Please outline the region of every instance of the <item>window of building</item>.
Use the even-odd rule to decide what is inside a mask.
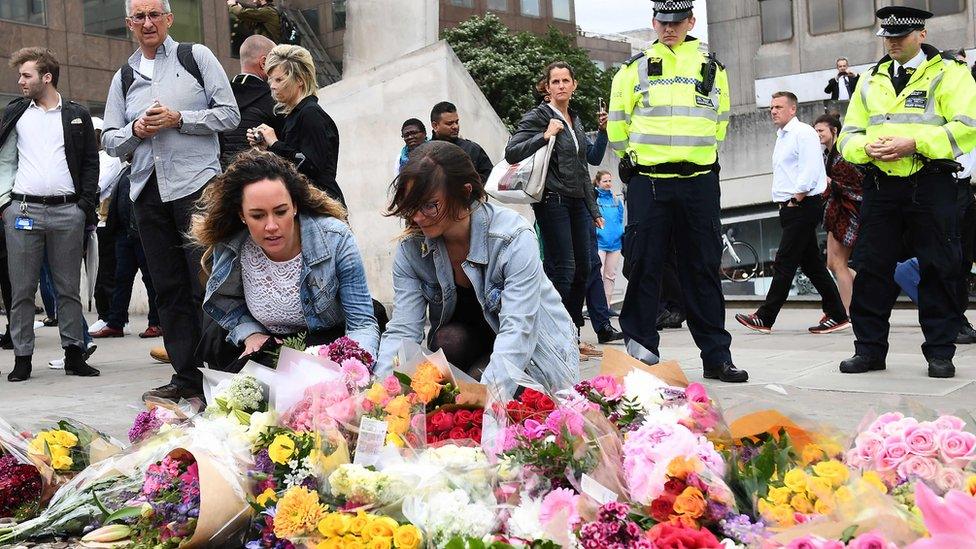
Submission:
[[[45,25],[46,21],[45,0],[0,0],[0,19],[10,20],[25,23],[40,25]]]
[[[966,4],[966,0],[896,0],[893,5],[908,6],[931,11],[935,16],[946,15],[962,12],[965,8]]]
[[[83,0],[84,32],[90,34],[94,34],[127,39],[128,33],[123,14],[125,13],[125,0]]]
[[[449,3],[454,6],[469,8],[473,8],[474,4],[473,0],[449,0]]]
[[[346,28],[346,13],[347,11],[346,0],[332,0],[332,20],[333,24],[332,26],[333,30],[341,30]]]
[[[203,43],[202,22],[202,4],[200,0],[170,0],[171,11],[174,15],[174,19],[173,24],[170,29],[170,34],[176,41],[183,42]]]
[[[508,0],[488,0],[488,9],[496,11],[508,11]]]
[[[793,27],[792,0],[760,0],[760,8],[762,35],[762,40],[763,44],[792,39],[793,35]]]
[[[821,2],[808,4],[809,22],[809,29],[811,34],[816,35],[873,26],[874,22],[874,0],[824,0]]]
[[[317,36],[321,34],[320,25],[320,15],[319,8],[307,8],[300,11],[314,34]]]
[[[552,14],[554,19],[566,21],[572,21],[572,13],[571,0],[552,0]]]
[[[522,15],[536,17],[541,17],[541,4],[540,0],[521,0],[521,11]]]

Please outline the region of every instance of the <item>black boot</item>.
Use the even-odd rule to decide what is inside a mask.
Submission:
[[[0,348],[8,350],[12,350],[14,348],[10,334],[9,325],[2,336],[0,336]]]
[[[934,378],[952,378],[955,374],[955,368],[951,359],[932,359],[928,361],[928,376]]]
[[[100,375],[100,371],[89,366],[86,362],[85,351],[78,347],[74,346],[69,346],[64,349],[65,353],[65,363],[64,368],[66,375],[74,375],[84,377],[92,377]]]
[[[965,321],[955,341],[956,345],[963,344],[972,344],[976,343],[976,329],[967,321]]]
[[[861,355],[857,355],[845,360],[840,363],[840,371],[843,373],[864,373],[877,370],[886,370],[886,365],[884,359],[871,358]]]
[[[597,332],[597,336],[599,344],[605,344],[616,341],[622,340],[624,337],[623,333],[615,329],[612,325],[608,324],[605,328]]]
[[[32,355],[26,355],[24,356],[16,356],[14,370],[7,376],[8,382],[20,382],[29,379],[32,371]]]
[[[703,377],[709,379],[717,379],[723,382],[732,383],[740,383],[748,381],[748,374],[745,370],[741,370],[735,367],[730,361],[717,367],[705,367],[703,371]]]

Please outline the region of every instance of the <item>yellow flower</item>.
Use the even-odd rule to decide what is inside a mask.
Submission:
[[[388,537],[380,537],[376,538],[372,538],[367,544],[368,549],[389,549],[393,546],[393,542],[392,538]]]
[[[276,502],[278,498],[274,490],[270,488],[268,488],[254,499],[260,506],[265,507],[267,506],[269,502]]]
[[[818,463],[812,467],[816,475],[829,481],[832,487],[837,487],[843,484],[848,480],[850,473],[849,469],[842,463],[836,460],[831,460]]]
[[[761,515],[768,516],[773,506],[769,500],[765,498],[759,498],[757,505],[757,509]]]
[[[78,444],[78,437],[69,431],[61,430],[51,432],[51,437],[55,444],[58,444],[67,448],[72,448]]]
[[[60,454],[52,456],[51,467],[57,470],[65,471],[71,468],[73,464],[73,460],[66,454]]]
[[[374,404],[381,404],[387,396],[387,392],[381,383],[375,383],[366,391],[365,398]]]
[[[816,513],[824,515],[829,515],[834,511],[835,507],[835,502],[833,498],[829,496],[825,497],[822,497],[817,500],[814,505],[814,509]]]
[[[430,382],[437,383],[443,380],[443,376],[439,369],[435,365],[428,361],[427,361],[419,365],[412,379],[413,380],[424,382]]]
[[[325,509],[319,502],[319,497],[316,492],[312,492],[303,487],[295,487],[287,490],[278,503],[274,523],[274,534],[280,538],[288,538],[304,536],[314,531],[325,513]]]
[[[806,485],[807,475],[803,469],[795,468],[786,473],[783,480],[785,485],[794,492],[802,492],[806,490]]]
[[[324,537],[339,537],[345,535],[349,530],[351,520],[350,516],[343,513],[330,513],[323,518],[318,524],[318,530]]]
[[[807,482],[807,491],[809,496],[813,499],[822,498],[828,496],[832,493],[832,488],[830,483],[827,479],[819,477],[808,477]]]
[[[411,387],[416,393],[423,403],[427,404],[439,395],[442,387],[440,384],[428,381],[415,381],[411,383]]]
[[[422,534],[418,528],[411,524],[399,526],[396,531],[393,538],[394,546],[398,549],[415,549],[419,548],[422,542]]]
[[[327,539],[320,542],[316,545],[316,549],[342,549],[343,545],[342,540],[338,538],[330,538],[332,539]]]
[[[863,472],[861,479],[884,494],[888,491],[887,487],[882,480],[879,474],[875,471],[871,470]]]
[[[342,543],[341,547],[344,549],[366,549],[365,545],[364,540],[355,536],[347,535],[342,538]]]
[[[828,458],[832,458],[836,456],[840,456],[843,452],[843,448],[838,444],[834,442],[823,442],[821,445],[822,450]]]
[[[813,504],[810,501],[805,494],[797,493],[791,499],[789,503],[796,511],[804,514],[808,514],[812,512],[814,508]]]
[[[406,396],[400,395],[391,400],[384,409],[385,412],[394,416],[403,417],[408,417],[410,413],[410,403]]]
[[[369,518],[364,512],[360,511],[356,516],[351,518],[349,526],[349,532],[356,535],[360,534],[364,530],[366,526],[369,522]]]
[[[392,538],[399,524],[392,518],[383,516],[374,516],[368,523],[361,534],[368,539],[384,538]]]
[[[270,459],[275,463],[280,464],[286,464],[295,450],[295,441],[287,435],[277,435],[269,447],[268,451]]]
[[[835,499],[840,503],[844,503],[852,501],[854,497],[854,494],[848,486],[840,486],[834,494]]]
[[[807,465],[824,457],[824,453],[822,449],[818,444],[810,443],[803,448],[801,455],[801,461],[803,465]]]
[[[965,488],[966,492],[976,497],[976,475],[971,475],[966,479]]]
[[[776,524],[780,526],[793,526],[795,523],[794,512],[793,508],[788,505],[776,505],[768,510],[767,516]]]
[[[405,446],[405,442],[402,437],[394,433],[388,433],[385,441],[387,445],[394,446],[398,448],[402,448]]]
[[[388,427],[388,432],[400,435],[406,433],[410,426],[410,421],[407,417],[395,416],[388,416],[386,419]]]
[[[783,486],[785,487],[771,487],[769,490],[768,497],[771,502],[776,505],[783,505],[789,502],[791,495],[791,488]]]

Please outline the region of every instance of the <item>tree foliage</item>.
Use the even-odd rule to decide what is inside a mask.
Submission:
[[[536,92],[536,84],[543,77],[542,72],[550,62],[565,61],[573,67],[578,84],[570,106],[578,112],[586,129],[591,131],[596,129],[600,97],[606,102],[609,96],[613,70],[602,71],[592,63],[585,50],[577,46],[574,39],[551,26],[546,35],[540,36],[525,32],[513,32],[496,16],[490,13],[482,17],[474,17],[442,33],[442,37],[448,42],[505,124],[513,130],[524,113],[539,103],[543,97]]]

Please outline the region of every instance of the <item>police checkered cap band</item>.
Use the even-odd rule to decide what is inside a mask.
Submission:
[[[654,1],[654,10],[660,12],[679,12],[693,9],[693,0],[667,0],[665,1]]]
[[[916,17],[899,17],[892,15],[882,21],[881,26],[884,27],[915,27],[924,26],[926,20]]]

